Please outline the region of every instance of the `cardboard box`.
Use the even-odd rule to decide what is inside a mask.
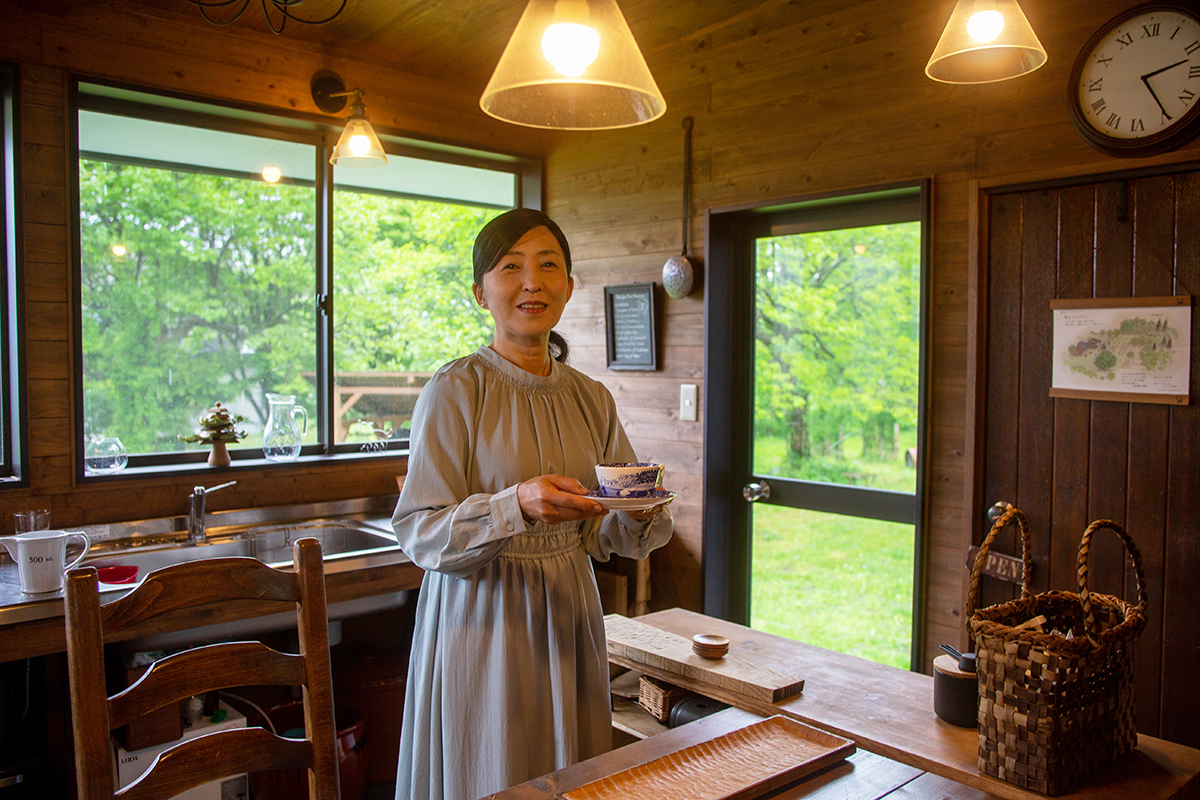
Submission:
[[[115,742],[117,768],[118,788],[124,788],[143,774],[153,762],[158,754],[181,741],[185,741],[205,734],[223,730],[246,727],[246,717],[221,701],[218,707],[226,712],[226,718],[217,724],[205,717],[189,728],[184,729],[182,737],[177,740],[130,752]],[[248,775],[240,774],[194,788],[176,796],[176,800],[249,800]]]

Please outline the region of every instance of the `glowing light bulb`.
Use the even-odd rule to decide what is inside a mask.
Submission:
[[[111,246],[111,251],[115,256],[120,257],[125,256],[127,252],[127,248],[122,244],[115,244]]]
[[[348,145],[350,150],[353,155],[358,157],[365,156],[371,150],[371,141],[366,135],[360,134],[355,134],[351,136]]]
[[[967,21],[967,32],[975,40],[981,42],[990,42],[1000,34],[1004,27],[1004,19],[1000,12],[993,10],[975,12]]]
[[[543,54],[561,75],[569,77],[578,77],[598,56],[600,38],[598,33],[590,26],[574,23],[557,23],[548,27],[542,39]]]
[[[276,166],[265,166],[262,171],[262,176],[265,181],[269,183],[274,183],[279,181],[282,176],[280,168]]]

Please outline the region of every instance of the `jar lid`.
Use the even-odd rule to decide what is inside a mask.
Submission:
[[[969,672],[962,670],[958,667],[958,660],[947,654],[937,655],[933,662],[934,669],[941,673],[952,677],[961,678],[967,678],[973,680],[977,679],[977,674],[973,672]]]

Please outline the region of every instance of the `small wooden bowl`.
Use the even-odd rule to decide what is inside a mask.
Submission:
[[[692,650],[701,657],[714,660],[723,658],[728,652],[730,643],[728,638],[714,634],[697,634],[692,637]]]

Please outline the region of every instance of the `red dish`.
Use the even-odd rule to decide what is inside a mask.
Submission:
[[[113,584],[123,584],[135,582],[139,570],[137,566],[116,565],[112,566],[98,567],[98,573],[99,579],[102,583]]]

